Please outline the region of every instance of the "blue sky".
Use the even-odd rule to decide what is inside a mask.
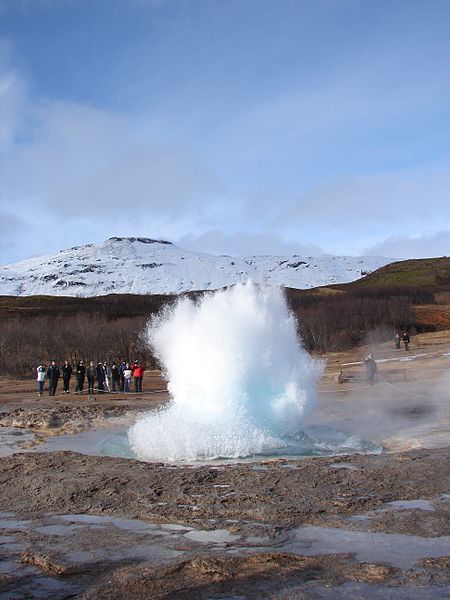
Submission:
[[[450,254],[450,2],[446,0],[294,0],[0,0],[0,218],[3,225],[0,240],[0,264],[75,245],[103,240],[114,235],[140,235],[169,239],[188,249],[225,254],[378,254],[394,257],[417,257]]]

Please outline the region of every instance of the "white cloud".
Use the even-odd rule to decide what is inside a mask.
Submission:
[[[20,130],[24,116],[25,107],[26,87],[24,80],[16,70],[10,68],[9,64],[10,48],[8,43],[0,38],[0,153],[4,153],[9,145],[13,143],[15,137]]]
[[[40,206],[59,216],[84,214],[86,218],[94,217],[139,220],[144,216],[180,218],[185,214],[208,213],[210,197],[220,198],[223,189],[218,179],[204,167],[191,148],[175,144],[161,144],[152,139],[137,142],[135,132],[139,131],[140,123],[96,108],[57,102],[48,102],[35,108],[35,136],[14,148],[5,160],[4,198],[10,202],[23,202]]]
[[[416,236],[392,236],[366,249],[364,254],[369,255],[375,255],[388,256],[398,258],[408,258],[413,257],[418,258],[422,258],[442,256],[450,256],[450,230]]]
[[[324,253],[320,247],[306,241],[284,240],[281,235],[272,232],[258,233],[248,233],[240,231],[227,235],[220,231],[216,230],[211,230],[198,235],[186,235],[181,237],[177,240],[177,244],[186,249],[215,254],[242,255],[288,255],[297,254],[303,256],[318,256]]]
[[[273,216],[273,227],[287,232],[300,231],[312,223],[326,233],[326,239],[321,235],[320,242],[327,252],[342,253],[342,248],[349,247],[349,241],[353,246],[353,252],[360,253],[368,246],[374,246],[382,237],[395,236],[418,236],[427,231],[445,230],[450,229],[450,213],[448,191],[450,187],[450,164],[442,164],[435,168],[388,172],[362,177],[355,177],[335,181],[326,186],[318,187],[305,194],[273,204],[267,208]]]

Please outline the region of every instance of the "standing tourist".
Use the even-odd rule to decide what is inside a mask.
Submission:
[[[400,337],[399,333],[397,332],[394,337],[395,345],[396,349],[400,349],[401,338]]]
[[[405,351],[407,351],[409,350],[410,338],[407,332],[404,332],[404,333],[402,337],[403,344],[404,342]]]
[[[373,385],[375,376],[377,372],[377,367],[375,359],[374,359],[372,354],[370,352],[364,361],[364,362],[366,366],[366,370],[367,380],[370,385]]]
[[[97,366],[97,370],[96,374],[97,380],[97,388],[99,393],[103,393],[104,391],[105,377],[105,372],[103,366],[103,365],[100,361]]]
[[[114,362],[111,367],[111,374],[112,392],[116,392],[120,382],[120,376],[119,369],[116,364],[115,362]]]
[[[86,370],[83,361],[80,360],[77,366],[76,371],[76,380],[77,382],[75,390],[75,394],[82,394],[84,385]]]
[[[44,366],[43,364],[38,366],[36,370],[37,372],[37,377],[38,397],[42,397],[44,389],[44,384],[46,372],[45,365]]]
[[[60,375],[60,368],[56,365],[56,361],[52,360],[50,365],[47,371],[47,377],[49,381],[49,396],[55,396],[56,391],[58,382]]]
[[[94,392],[94,386],[96,373],[96,369],[94,365],[93,361],[90,361],[89,367],[88,367],[86,372],[87,376],[88,386],[88,394],[93,396]]]
[[[120,387],[120,391],[122,391],[123,393],[124,389],[125,381],[124,372],[126,368],[126,362],[124,361],[122,361],[119,366]]]
[[[104,385],[107,392],[110,392],[110,387],[109,383],[110,371],[108,366],[107,365],[106,360],[103,364],[104,376],[105,378]]]
[[[124,389],[125,393],[130,391],[130,386],[132,375],[132,370],[127,363],[125,366],[124,373]]]
[[[69,360],[65,360],[61,370],[62,370],[63,384],[63,394],[71,393],[69,391],[69,389],[70,381],[72,373],[72,368],[68,361]]]
[[[134,364],[133,370],[133,374],[135,385],[135,392],[140,393],[138,392],[142,392],[142,385],[144,370],[142,366],[140,364],[138,360]]]

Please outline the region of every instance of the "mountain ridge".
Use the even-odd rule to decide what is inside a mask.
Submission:
[[[0,295],[15,296],[48,295],[89,297],[111,294],[178,294],[183,292],[213,290],[250,279],[298,289],[303,289],[332,284],[351,282],[394,260],[383,257],[359,257],[337,256],[306,257],[296,254],[292,255],[218,256],[184,250],[167,240],[142,237],[124,237],[114,236],[103,242],[80,245],[51,254],[32,258],[0,267]]]

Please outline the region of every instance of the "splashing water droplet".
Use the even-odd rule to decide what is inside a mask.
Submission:
[[[187,461],[220,458],[234,458],[270,453],[290,445],[287,439],[301,432],[304,417],[315,403],[315,385],[323,370],[322,362],[311,357],[299,343],[295,318],[289,311],[282,290],[275,287],[260,286],[247,282],[228,289],[206,294],[197,302],[184,298],[151,321],[148,331],[149,341],[162,365],[171,398],[169,405],[138,420],[129,430],[130,443],[138,458],[146,460]]]

